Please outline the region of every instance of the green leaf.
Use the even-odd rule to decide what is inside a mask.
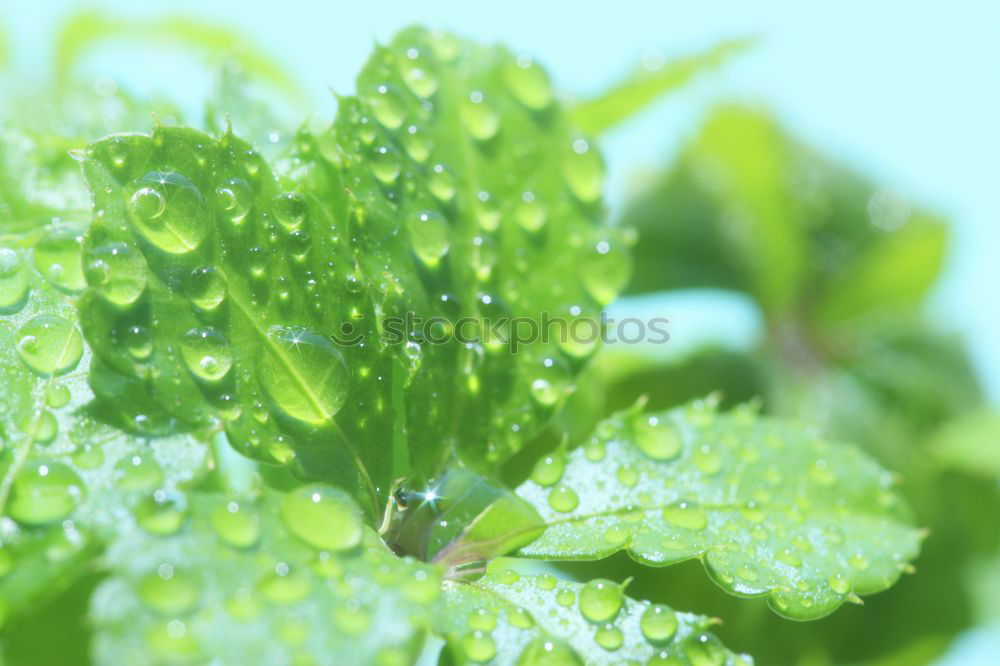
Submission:
[[[888,588],[918,553],[921,534],[909,524],[908,510],[892,487],[892,477],[856,448],[829,443],[805,427],[759,417],[748,406],[720,415],[711,402],[696,402],[687,407],[652,415],[634,409],[616,415],[599,424],[588,443],[566,456],[543,459],[517,493],[533,504],[549,525],[544,535],[520,551],[523,556],[551,559],[599,559],[622,549],[644,564],[663,566],[694,558],[702,559],[712,579],[729,592],[740,596],[765,596],[775,612],[795,620],[823,617],[847,601]]]
[[[151,659],[166,663],[307,663],[323,664],[412,663],[421,648],[427,625],[427,610],[441,593],[437,569],[395,556],[369,528],[363,527],[357,507],[340,490],[319,485],[301,487],[286,494],[267,490],[257,498],[196,491],[185,496],[189,516],[183,529],[170,536],[156,536],[137,529],[123,529],[103,557],[112,576],[94,592],[91,615],[96,627],[94,655],[96,663],[136,663]]]
[[[549,574],[523,575],[508,566],[517,562],[497,559],[483,577],[471,583],[446,581],[442,599],[435,617],[436,629],[446,637],[455,663],[521,664],[528,666],[547,664],[569,665],[574,664],[671,663],[746,665],[754,663],[749,656],[735,654],[726,649],[709,630],[715,621],[703,616],[676,612],[664,605],[636,601],[623,594],[622,585],[599,578],[584,584],[559,580]]]
[[[215,26],[183,17],[165,17],[148,20],[119,19],[97,12],[80,12],[71,16],[63,25],[55,45],[55,72],[57,85],[65,86],[72,77],[74,67],[88,51],[115,39],[146,44],[152,41],[171,42],[184,49],[198,51],[211,56],[222,54],[234,59],[258,80],[265,82],[293,99],[303,100],[303,93],[291,75],[274,62],[272,58],[260,52],[257,46],[240,34],[222,26]]]
[[[192,427],[223,420],[231,443],[246,454],[268,462],[286,462],[294,454],[303,472],[350,487],[373,518],[380,513],[394,481],[410,474],[421,480],[436,476],[453,448],[478,467],[504,459],[541,428],[571,389],[577,367],[596,347],[562,340],[489,338],[486,324],[510,318],[564,317],[563,328],[612,299],[627,278],[628,263],[621,235],[600,226],[603,165],[594,148],[570,132],[553,100],[539,97],[545,73],[499,48],[483,49],[414,28],[378,52],[359,79],[360,98],[343,98],[334,131],[324,138],[302,135],[284,174],[277,177],[251,148],[229,133],[217,140],[191,130],[157,127],[152,134],[111,137],[89,147],[84,169],[95,196],[95,221],[87,239],[88,262],[121,246],[120,267],[94,273],[94,286],[81,301],[83,329],[106,369],[120,375],[139,405],[158,406]],[[460,327],[465,339],[439,337]],[[404,331],[415,315],[423,325]]]
[[[719,68],[738,55],[752,48],[757,41],[753,39],[735,39],[722,42],[702,52],[663,63],[647,64],[637,67],[631,75],[609,89],[590,99],[579,102],[571,110],[570,116],[574,124],[586,132],[598,135],[617,125],[665,95],[679,90],[699,75]]]

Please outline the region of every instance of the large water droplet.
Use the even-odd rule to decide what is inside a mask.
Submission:
[[[615,299],[624,287],[630,274],[630,259],[624,247],[614,239],[599,239],[588,249],[582,259],[580,275],[583,285],[589,294],[601,305],[606,305]]]
[[[395,130],[401,126],[405,118],[405,106],[398,93],[386,84],[380,84],[367,92],[364,97],[377,121],[389,129]]]
[[[43,276],[58,288],[72,292],[80,291],[86,287],[81,256],[81,246],[84,232],[76,229],[56,229],[50,231],[35,245],[34,256],[36,267]]]
[[[186,512],[179,497],[162,490],[158,490],[140,502],[134,512],[138,525],[149,533],[159,535],[169,535],[177,532],[185,520]]]
[[[114,305],[127,306],[137,301],[145,289],[148,279],[148,270],[145,259],[139,251],[124,243],[112,243],[89,249],[85,254],[87,281],[101,296]]]
[[[64,374],[72,370],[81,359],[83,351],[83,342],[81,334],[73,323],[55,315],[39,315],[26,323],[18,330],[16,348],[21,359],[28,367],[38,374],[44,376]]]
[[[360,543],[362,532],[362,522],[356,506],[340,490],[324,486],[309,486],[296,489],[285,496],[282,505],[282,517],[289,531],[306,543],[316,548],[331,551],[339,551],[352,548]]]
[[[670,607],[662,604],[653,604],[646,609],[640,619],[640,628],[646,640],[655,644],[663,644],[669,642],[674,636],[678,628],[678,620]]]
[[[564,456],[560,453],[556,453],[540,459],[536,462],[531,474],[531,479],[536,483],[543,486],[552,486],[560,480],[563,474],[565,467],[565,461]]]
[[[608,651],[614,651],[620,649],[624,642],[624,637],[623,632],[612,624],[606,624],[598,629],[595,634],[594,638],[598,645]]]
[[[226,288],[225,281],[213,266],[203,266],[193,270],[184,283],[184,292],[188,299],[198,308],[205,311],[214,311],[226,298]]]
[[[349,383],[348,372],[341,353],[329,340],[303,328],[274,326],[268,333],[269,340],[257,369],[259,381],[273,404],[290,417],[315,426],[330,422],[346,400]]]
[[[461,643],[463,651],[469,660],[476,662],[484,662],[488,661],[494,657],[496,653],[496,647],[492,638],[488,633],[476,630],[468,634],[462,639]]]
[[[545,206],[542,202],[538,201],[534,193],[530,191],[526,191],[522,193],[521,200],[515,209],[515,218],[519,225],[525,230],[533,233],[538,231],[544,226],[547,219],[547,211]]]
[[[460,116],[466,128],[473,137],[480,141],[487,141],[497,134],[500,124],[500,116],[492,105],[481,91],[476,90],[471,92],[462,102],[460,108]]]
[[[511,92],[522,104],[533,110],[542,110],[548,107],[554,98],[548,76],[544,69],[534,63],[530,57],[521,55],[504,66],[503,74],[505,82]]]
[[[703,530],[707,525],[707,514],[702,508],[693,503],[686,502],[682,502],[675,506],[666,507],[662,513],[664,520],[677,527],[690,530]]]
[[[579,497],[573,489],[565,485],[559,484],[552,489],[548,497],[548,502],[551,508],[557,512],[566,513],[573,511],[579,505]]]
[[[447,253],[450,247],[450,230],[446,220],[441,214],[430,210],[426,210],[412,213],[406,221],[413,251],[422,262],[432,267],[437,265],[442,257]]]
[[[668,420],[655,416],[641,416],[633,424],[636,445],[644,454],[654,460],[663,461],[675,458],[682,451],[682,442],[679,432]]]
[[[273,208],[275,216],[279,223],[288,231],[293,231],[297,229],[305,222],[308,212],[308,205],[305,198],[301,194],[289,192],[280,194],[276,196],[273,202]]]
[[[265,598],[276,604],[291,604],[296,603],[308,597],[312,587],[309,578],[304,574],[296,570],[294,572],[285,562],[280,562],[275,566],[274,571],[261,581],[260,588]]]
[[[172,254],[184,254],[197,249],[211,228],[210,214],[203,196],[196,186],[184,176],[175,172],[150,172],[138,180],[127,203],[130,217],[137,231],[151,244],[163,251]]]
[[[624,599],[621,587],[612,581],[604,579],[593,579],[584,585],[580,591],[579,598],[579,606],[581,614],[590,622],[601,623],[610,621],[618,614]]]
[[[416,162],[423,164],[430,155],[433,144],[429,137],[415,125],[409,125],[401,136],[400,140],[408,156]]]
[[[176,569],[168,564],[161,564],[156,571],[148,574],[141,579],[138,586],[138,593],[143,602],[154,612],[167,616],[175,616],[184,614],[192,610],[197,603],[200,595],[199,587],[192,575]]]
[[[438,79],[430,72],[430,65],[417,48],[411,48],[406,51],[405,58],[399,59],[399,67],[404,81],[408,88],[418,97],[427,98],[433,95],[438,89]]]
[[[224,378],[232,366],[233,360],[231,348],[223,335],[214,329],[207,327],[190,329],[182,338],[180,346],[181,355],[187,367],[194,377],[205,382],[216,382]]]
[[[244,180],[240,178],[234,178],[226,181],[215,189],[216,202],[233,224],[239,225],[247,216],[253,205],[253,191],[250,185]]]
[[[590,203],[597,201],[602,194],[605,169],[603,160],[597,150],[586,139],[577,139],[571,143],[564,157],[563,168],[564,177],[571,191],[583,202]]]
[[[428,187],[433,195],[440,201],[444,203],[451,201],[455,194],[456,190],[455,178],[449,170],[442,164],[435,164],[432,168],[428,178]]]
[[[124,491],[151,491],[159,487],[163,481],[163,473],[161,467],[151,455],[142,456],[138,455],[133,455],[121,459],[115,466],[117,474],[117,486]]]
[[[393,184],[399,175],[401,167],[398,157],[390,147],[386,146],[380,146],[374,150],[374,154],[370,162],[371,166],[372,172],[378,180],[387,185]]]
[[[565,642],[549,636],[540,636],[527,645],[518,657],[517,666],[582,666],[583,661],[577,653]]]
[[[17,473],[11,486],[10,495],[6,509],[9,516],[18,522],[27,525],[41,525],[64,519],[75,509],[84,497],[84,487],[81,480],[71,468],[60,463],[51,462],[29,461]]]
[[[221,541],[232,547],[240,549],[250,547],[256,544],[260,537],[261,530],[259,516],[256,511],[235,501],[230,501],[213,509],[210,515],[210,523]]]

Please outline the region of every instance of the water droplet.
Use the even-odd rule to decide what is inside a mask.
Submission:
[[[461,642],[463,651],[468,658],[474,662],[483,662],[488,661],[494,657],[496,653],[496,647],[492,638],[489,634],[482,631],[474,631],[464,636]]]
[[[680,434],[675,426],[666,419],[656,416],[644,416],[637,419],[634,423],[634,434],[637,447],[647,456],[653,460],[664,461],[673,459],[681,452],[683,445]]]
[[[535,622],[531,615],[528,612],[521,608],[515,608],[507,611],[506,620],[512,626],[521,629],[529,629],[535,626]]]
[[[148,270],[145,259],[141,253],[125,243],[113,243],[87,250],[85,254],[87,282],[107,301],[115,305],[124,307],[130,305],[139,299],[146,287],[148,276]]]
[[[223,302],[226,296],[226,284],[215,268],[211,266],[202,266],[193,270],[184,283],[184,292],[188,299],[198,308],[204,311],[213,311]]]
[[[158,490],[140,502],[134,512],[138,524],[144,531],[157,535],[168,535],[176,533],[184,522],[186,515],[185,509],[180,499],[177,495]]]
[[[66,405],[71,398],[71,393],[65,384],[59,383],[52,383],[47,387],[45,396],[46,404],[53,408],[60,408]]]
[[[239,549],[248,548],[256,544],[260,537],[261,531],[259,514],[252,508],[245,506],[236,501],[230,501],[214,508],[210,515],[210,522],[220,540],[232,547]]]
[[[268,333],[269,344],[265,347],[257,368],[258,379],[273,404],[288,416],[311,425],[322,425],[330,422],[346,400],[349,383],[348,371],[341,352],[327,339],[303,328],[274,326]]]
[[[427,135],[414,125],[409,125],[401,136],[400,140],[408,156],[416,162],[422,164],[427,160],[430,155],[433,145],[433,143]]]
[[[651,643],[658,644],[664,644],[672,640],[678,628],[678,621],[672,609],[664,604],[653,604],[646,609],[640,619],[640,628],[644,637]]]
[[[399,161],[392,149],[386,146],[379,146],[375,151],[371,163],[372,172],[379,181],[387,185],[393,184],[399,175],[401,166]]]
[[[601,440],[595,438],[584,447],[585,457],[592,462],[599,462],[603,460],[606,454],[606,448],[604,444]]]
[[[500,116],[481,91],[476,90],[471,92],[462,102],[460,108],[460,116],[466,128],[474,138],[480,141],[486,141],[492,138],[497,134],[500,124]]]
[[[796,552],[787,547],[776,550],[775,557],[778,561],[793,567],[799,567],[802,563],[802,559]]]
[[[299,228],[305,221],[308,211],[308,205],[305,199],[301,194],[295,193],[283,193],[276,196],[273,202],[273,209],[277,220],[287,231],[293,231]]]
[[[34,247],[34,261],[39,272],[56,287],[71,292],[76,292],[86,288],[81,255],[83,231],[75,229],[56,229],[49,231]]]
[[[469,625],[472,629],[486,632],[490,632],[496,627],[497,621],[496,614],[486,609],[480,608],[472,612],[469,617]]]
[[[603,160],[597,150],[585,139],[577,139],[572,142],[564,157],[563,168],[563,174],[570,189],[576,197],[585,203],[592,203],[598,200],[602,195],[605,169]]]
[[[233,178],[227,180],[217,187],[215,191],[217,205],[221,208],[232,223],[238,225],[242,223],[252,208],[254,195],[251,186],[242,178]]]
[[[692,666],[722,666],[726,663],[727,657],[726,651],[714,638],[707,634],[702,634],[696,638],[687,640],[684,647],[684,653]]]
[[[533,192],[527,191],[522,193],[521,200],[515,209],[515,219],[522,228],[529,232],[534,233],[540,230],[544,226],[547,219],[547,211],[545,206],[537,200]]]
[[[551,486],[558,482],[562,477],[565,467],[565,461],[564,456],[560,453],[556,453],[539,459],[536,463],[531,473],[531,479],[536,483],[543,486]]]
[[[19,422],[18,426],[23,433],[29,438],[37,443],[45,444],[51,442],[55,437],[58,431],[58,424],[53,414],[47,410],[37,409],[30,412]]]
[[[455,179],[451,172],[442,164],[435,164],[432,168],[428,178],[428,187],[432,195],[442,202],[447,203],[455,196],[456,188]]]
[[[588,249],[582,259],[580,276],[583,286],[592,297],[601,305],[605,305],[614,300],[624,287],[630,275],[630,259],[624,248],[614,239],[602,239],[597,241]]]
[[[163,564],[158,567],[157,571],[149,573],[140,580],[138,587],[138,593],[143,602],[153,611],[166,616],[175,616],[185,614],[193,609],[198,601],[200,593],[198,584],[190,574],[176,569],[168,564]]]
[[[149,172],[138,181],[128,202],[130,217],[138,232],[150,243],[165,252],[172,254],[184,254],[197,249],[211,228],[210,216],[204,197],[194,184],[184,176],[175,172]]]
[[[188,369],[195,378],[208,382],[217,382],[224,378],[231,368],[233,361],[232,353],[227,341],[221,333],[209,327],[190,329],[183,337],[180,344],[181,355]]]
[[[841,574],[838,573],[831,576],[828,580],[829,585],[834,592],[840,595],[845,595],[850,591],[851,587],[850,581]]]
[[[84,484],[72,469],[60,463],[36,461],[29,461],[19,470],[14,478],[8,503],[6,508],[9,516],[18,522],[27,525],[42,525],[63,519],[78,506],[84,495]]]
[[[124,491],[151,491],[159,487],[163,481],[163,473],[161,467],[151,455],[144,456],[134,455],[121,459],[115,466],[117,473],[117,486]]]
[[[583,662],[577,653],[567,644],[561,640],[545,636],[540,636],[527,645],[518,657],[517,666],[582,666]]]
[[[308,597],[311,591],[311,583],[308,577],[299,571],[293,570],[284,562],[280,562],[275,566],[274,571],[263,579],[260,583],[260,589],[265,598],[276,604],[291,604],[299,602]]]
[[[558,580],[550,574],[544,573],[536,576],[536,583],[540,590],[550,590],[555,589]]]
[[[86,443],[73,454],[72,459],[73,463],[79,468],[84,470],[95,469],[101,466],[104,461],[104,454],[103,449],[100,445],[92,443]]]
[[[306,543],[316,548],[331,551],[340,551],[352,548],[360,543],[362,535],[362,523],[358,510],[351,500],[340,490],[331,487],[315,485],[299,488],[287,494],[282,503],[282,517],[289,531]]]
[[[72,370],[81,359],[83,352],[83,342],[81,334],[73,323],[55,315],[39,315],[23,325],[17,332],[17,351],[23,362],[36,373],[42,376],[48,376],[64,374]]]
[[[507,64],[503,71],[504,80],[510,91],[520,102],[530,109],[538,111],[546,108],[552,103],[553,95],[548,76],[544,69],[534,63],[530,57],[521,55]]]
[[[623,603],[623,595],[621,587],[612,581],[604,579],[594,579],[585,584],[580,591],[579,600],[580,613],[589,621],[595,623],[611,622],[618,613]]]
[[[0,248],[0,312],[6,313],[20,307],[26,299],[28,288],[28,280],[27,273],[24,269],[24,264],[17,252],[9,248]]]
[[[561,606],[568,607],[574,604],[576,600],[576,595],[572,590],[566,589],[560,589],[556,595],[556,603]]]
[[[851,567],[858,571],[863,571],[869,568],[870,564],[870,560],[862,554],[856,553],[849,556],[848,561]]]
[[[394,130],[401,126],[405,118],[405,107],[398,93],[389,86],[381,83],[367,92],[364,97],[377,121],[385,127]]]
[[[501,214],[497,205],[488,192],[480,191],[474,203],[476,219],[482,229],[486,231],[495,231],[499,226],[501,218]]]
[[[616,477],[621,484],[627,487],[633,487],[638,483],[639,477],[639,471],[631,465],[626,463],[618,467],[616,471]]]
[[[370,611],[363,607],[359,600],[352,597],[336,607],[333,612],[333,620],[338,629],[352,635],[363,635],[371,625],[372,615]]]
[[[134,325],[126,328],[122,335],[124,345],[130,355],[137,360],[142,361],[148,359],[152,352],[153,348],[153,344],[152,337],[147,329],[142,326]]]
[[[616,547],[622,547],[627,542],[631,535],[629,530],[623,526],[619,525],[610,525],[605,531],[603,535],[605,542]]]
[[[579,499],[575,491],[564,485],[560,484],[553,488],[548,497],[548,502],[551,508],[557,512],[566,513],[573,511],[578,505]]]
[[[677,505],[665,508],[662,513],[664,520],[674,526],[690,530],[703,530],[707,525],[707,515],[705,511],[694,503],[682,502]]]
[[[620,649],[624,641],[624,636],[621,630],[616,627],[612,624],[606,624],[598,629],[595,634],[594,638],[598,645],[608,651],[614,651]]]
[[[450,231],[446,220],[441,214],[430,210],[414,212],[407,219],[407,227],[413,251],[422,262],[431,267],[436,266],[450,248]]]
[[[399,60],[399,68],[403,79],[408,88],[418,97],[427,98],[433,95],[438,90],[438,82],[435,76],[430,72],[429,65],[418,49],[412,48],[406,52],[406,57]]]

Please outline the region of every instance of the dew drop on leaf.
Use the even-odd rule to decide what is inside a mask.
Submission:
[[[69,292],[78,292],[86,287],[81,256],[82,231],[74,229],[55,229],[50,231],[35,245],[34,252],[35,264],[39,272],[56,287]]]
[[[260,590],[264,597],[273,603],[282,604],[294,604],[304,599],[309,595],[312,586],[308,578],[300,572],[291,570],[286,563],[280,562],[275,566],[273,571],[260,581]]]
[[[528,56],[520,55],[505,66],[503,70],[504,80],[508,88],[517,100],[530,109],[537,111],[546,109],[553,102],[553,94],[547,73]]]
[[[462,101],[459,109],[461,119],[466,128],[475,139],[481,141],[487,141],[496,135],[500,126],[500,116],[492,104],[480,90],[474,90]]]
[[[428,179],[427,185],[433,196],[443,203],[450,202],[455,195],[456,189],[455,178],[447,167],[441,164],[435,164],[431,169]]]
[[[399,60],[399,67],[403,79],[408,88],[417,96],[423,98],[431,97],[438,90],[438,80],[431,72],[425,57],[416,48],[412,47],[406,50],[405,57]]]
[[[565,485],[559,484],[549,493],[548,500],[550,507],[557,512],[566,513],[573,511],[578,506],[579,498],[575,491],[571,488]]]
[[[474,662],[483,662],[488,661],[494,657],[496,653],[496,648],[495,643],[489,633],[476,630],[471,632],[462,638],[461,643],[463,651],[468,659]]]
[[[191,611],[197,603],[200,595],[199,586],[191,575],[183,571],[174,569],[170,564],[161,564],[156,571],[148,573],[139,581],[137,591],[143,602],[154,612],[167,616],[175,616],[185,614]]]
[[[340,551],[352,548],[360,543],[362,534],[362,521],[357,509],[339,490],[329,487],[316,485],[298,488],[286,495],[283,501],[281,512],[284,523],[290,532],[306,543],[316,548],[331,551]]]
[[[71,468],[63,464],[54,462],[30,461],[17,472],[12,484],[7,509],[8,515],[16,521],[26,525],[41,525],[63,519],[78,506],[84,495],[84,487],[81,480]]]
[[[372,172],[377,179],[384,184],[389,185],[393,184],[399,175],[401,166],[398,158],[390,147],[386,146],[380,146],[374,150],[374,154],[370,161]]]
[[[531,479],[540,485],[545,486],[552,486],[560,480],[563,474],[565,467],[565,460],[563,454],[556,453],[539,459],[536,463],[531,473]]]
[[[370,108],[376,120],[385,127],[392,130],[398,129],[402,125],[405,118],[405,106],[398,93],[386,84],[379,84],[365,94],[363,98]]]
[[[214,311],[226,298],[226,284],[215,268],[211,266],[202,266],[195,269],[189,274],[184,282],[183,287],[186,296],[197,308],[209,312]]]
[[[601,305],[605,305],[614,300],[625,286],[629,275],[629,256],[623,247],[614,239],[599,239],[589,248],[581,263],[581,281],[588,293]]]
[[[131,455],[122,459],[116,464],[115,468],[117,475],[117,486],[124,491],[151,491],[159,487],[163,481],[163,472],[160,466],[152,456]]]
[[[152,245],[164,252],[171,254],[186,254],[198,248],[211,227],[209,211],[203,196],[194,184],[183,175],[175,172],[150,172],[137,181],[127,202],[130,218],[139,234]]]
[[[518,657],[517,666],[582,666],[583,662],[579,655],[564,641],[546,636],[540,636],[527,645]]]
[[[223,335],[214,329],[207,327],[190,329],[183,337],[180,344],[180,352],[186,366],[195,378],[205,382],[218,382],[226,376],[232,366],[233,361],[232,352],[227,341]]]
[[[634,421],[634,435],[636,445],[645,455],[654,460],[661,461],[672,460],[682,451],[682,440],[676,428],[668,421],[656,416],[643,416]]]
[[[273,204],[273,208],[275,216],[279,223],[288,231],[293,231],[299,228],[304,222],[307,216],[308,206],[304,197],[297,193],[282,193],[275,197]]]
[[[595,634],[594,638],[598,645],[608,651],[614,651],[619,649],[623,645],[624,639],[623,632],[612,624],[606,624],[598,629]]]
[[[38,409],[30,412],[19,422],[18,426],[21,431],[31,439],[38,443],[45,444],[51,442],[55,437],[58,432],[58,424],[53,413],[47,410]]]
[[[107,301],[117,306],[123,307],[131,305],[139,299],[146,287],[148,279],[148,270],[145,259],[141,253],[124,243],[113,243],[89,249],[85,252],[85,271],[87,282]]]
[[[236,225],[241,224],[252,208],[254,195],[251,186],[242,178],[232,178],[219,185],[215,191],[216,204],[220,207],[229,221]]]
[[[686,502],[682,502],[677,505],[664,508],[662,513],[664,520],[673,525],[680,528],[695,531],[704,529],[707,525],[707,514],[702,508],[693,503]]]
[[[662,604],[652,604],[644,611],[640,619],[640,628],[647,641],[654,644],[663,644],[669,642],[674,636],[678,627],[678,621],[672,609]]]
[[[442,257],[447,254],[450,247],[449,227],[445,219],[440,213],[430,210],[413,212],[407,219],[407,227],[413,251],[422,262],[431,267],[436,266]]]
[[[210,523],[219,539],[225,544],[238,549],[249,548],[257,543],[261,535],[260,519],[258,513],[252,508],[235,501],[229,501],[214,508],[209,517]]]
[[[622,606],[624,597],[621,587],[612,581],[604,579],[593,579],[585,584],[580,590],[579,599],[579,608],[582,615],[589,621],[595,623],[609,622],[616,616]]]
[[[268,333],[268,339],[257,367],[258,378],[272,404],[290,417],[311,425],[319,426],[330,422],[346,400],[349,381],[347,368],[341,353],[329,340],[304,328],[275,326]]]
[[[602,196],[605,171],[603,160],[597,150],[585,139],[580,138],[573,141],[566,151],[563,160],[563,174],[570,189],[576,197],[585,203],[594,203]]]
[[[136,507],[134,512],[138,525],[147,532],[156,535],[168,535],[176,533],[180,528],[186,517],[186,512],[179,498],[169,494],[162,490],[158,490],[148,497],[143,499]]]
[[[56,315],[40,315],[25,323],[18,331],[16,337],[17,341],[16,348],[21,359],[31,370],[42,376],[48,376],[64,374],[72,370],[81,359],[83,352],[83,339],[79,331],[73,323]]]

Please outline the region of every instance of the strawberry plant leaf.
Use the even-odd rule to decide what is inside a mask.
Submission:
[[[577,103],[569,110],[572,122],[584,131],[596,135],[603,133],[643,110],[663,96],[682,88],[699,75],[719,68],[755,45],[756,39],[734,39],[721,42],[704,51],[666,62],[649,62],[637,67],[632,74],[602,93]]]
[[[662,414],[643,414],[639,407],[613,416],[599,424],[589,442],[564,457],[558,454],[543,459],[516,492],[533,504],[549,525],[544,535],[520,551],[523,556],[551,559],[598,559],[623,549],[640,562],[658,567],[700,557],[713,580],[730,593],[741,596],[765,596],[774,611],[793,620],[824,617],[846,601],[888,588],[918,553],[921,533],[910,525],[909,510],[892,487],[892,476],[856,448],[828,443],[807,428],[757,416],[749,406],[721,415],[711,402],[700,402]]]
[[[342,490],[323,485],[303,486],[284,494],[268,489],[255,498],[207,491],[186,494],[189,517],[184,529],[166,537],[140,530],[122,530],[103,557],[112,575],[94,592],[91,617],[96,627],[94,654],[97,663],[131,663],[152,658],[168,663],[298,663],[304,660],[314,664],[412,663],[422,646],[427,624],[427,612],[441,593],[437,569],[392,554],[371,529],[363,526],[360,510]]]
[[[751,657],[730,652],[708,631],[716,621],[707,617],[674,611],[666,605],[636,601],[623,594],[624,585],[600,579],[582,583],[559,580],[549,574],[527,575],[510,568],[512,561],[500,559],[493,562],[484,576],[473,582],[446,581],[435,620],[437,630],[446,637],[454,663],[521,664],[529,665],[558,664],[685,663],[736,666],[753,664]]]

